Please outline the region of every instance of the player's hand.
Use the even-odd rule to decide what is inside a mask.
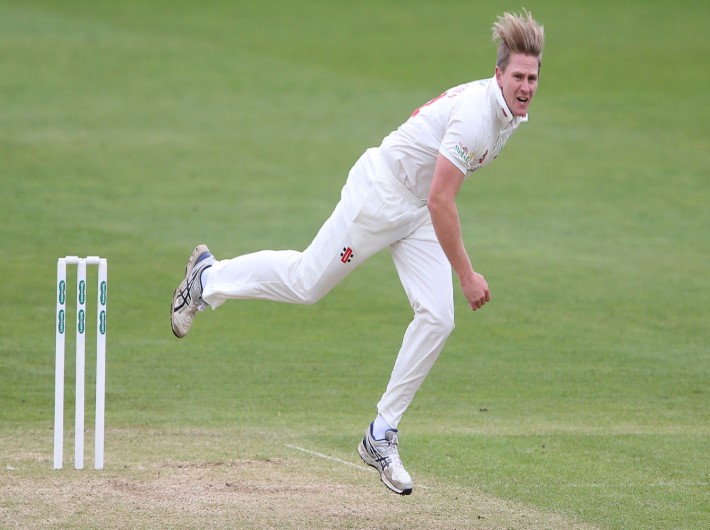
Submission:
[[[481,308],[486,303],[490,301],[490,292],[485,278],[480,274],[474,272],[473,275],[466,280],[461,282],[461,286],[465,296],[472,310],[475,311]]]

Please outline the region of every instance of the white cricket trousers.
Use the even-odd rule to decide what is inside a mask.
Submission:
[[[425,201],[416,197],[395,178],[376,147],[366,151],[351,170],[337,206],[309,246],[302,252],[291,250],[266,250],[216,262],[208,271],[202,297],[214,310],[228,299],[257,299],[302,304],[313,304],[324,296],[356,267],[378,251],[388,246],[402,284],[414,311],[414,317],[406,331],[387,387],[378,404],[378,411],[392,427],[396,427],[433,365],[454,327],[453,291],[451,267],[436,237]]]

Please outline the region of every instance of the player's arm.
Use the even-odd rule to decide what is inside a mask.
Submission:
[[[439,153],[428,199],[428,206],[437,238],[442,248],[458,278],[463,292],[471,308],[475,311],[491,299],[488,286],[483,276],[475,272],[473,268],[463,242],[458,211],[455,200],[464,179],[464,173],[445,157]]]

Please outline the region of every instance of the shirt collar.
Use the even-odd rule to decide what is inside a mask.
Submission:
[[[528,122],[528,115],[521,117],[514,117],[505,100],[501,89],[498,85],[495,76],[491,80],[491,88],[493,95],[492,101],[496,110],[499,127],[504,128],[511,126],[514,128],[518,126],[521,122]]]

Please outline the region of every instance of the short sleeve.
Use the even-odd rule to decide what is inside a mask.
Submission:
[[[472,170],[476,166],[484,148],[485,122],[481,112],[472,105],[455,105],[452,109],[447,125],[445,134],[440,147],[439,152],[465,174]]]

